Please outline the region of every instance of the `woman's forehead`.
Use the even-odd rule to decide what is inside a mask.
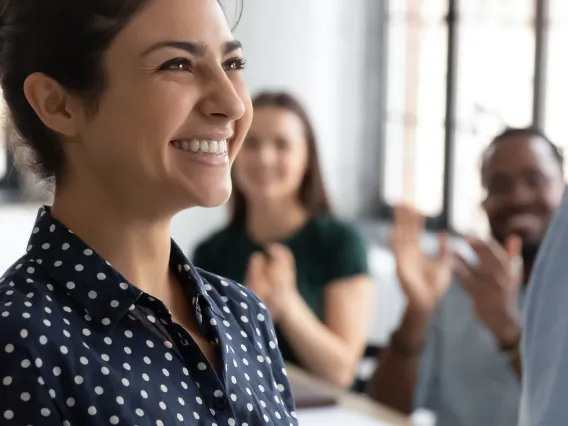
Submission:
[[[143,49],[156,43],[167,41],[196,43],[211,51],[222,52],[227,42],[233,40],[232,33],[222,9],[217,0],[149,0],[147,5],[138,13],[116,38],[115,43],[125,48],[136,48]]]

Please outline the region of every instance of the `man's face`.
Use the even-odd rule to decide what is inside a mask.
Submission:
[[[531,247],[536,251],[544,236],[555,209],[560,203],[564,188],[564,183],[562,171],[550,145],[540,137],[532,136],[512,136],[494,144],[485,156],[482,176],[487,192],[486,198],[483,204],[487,215],[492,233],[495,239],[503,244],[510,235],[517,235],[522,239],[524,250],[531,251]]]

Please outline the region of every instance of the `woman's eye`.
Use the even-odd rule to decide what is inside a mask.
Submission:
[[[226,71],[238,71],[244,69],[246,64],[246,60],[243,58],[232,58],[224,63],[224,67]]]
[[[177,58],[166,62],[160,66],[159,71],[181,71],[192,72],[192,65],[191,61],[185,58]]]

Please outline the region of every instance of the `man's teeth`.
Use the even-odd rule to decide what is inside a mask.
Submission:
[[[219,154],[223,154],[227,152],[227,144],[226,140],[217,141],[213,140],[201,140],[194,139],[190,140],[186,140],[174,141],[171,143],[177,148],[185,151],[197,153],[198,152]]]

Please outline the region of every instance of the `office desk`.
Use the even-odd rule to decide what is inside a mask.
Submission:
[[[335,389],[331,386],[312,376],[296,367],[288,364],[286,367],[290,382],[293,383],[293,388],[297,385],[304,385],[311,388],[315,387],[320,389],[324,392],[334,395],[340,407],[380,420],[391,423],[397,426],[411,426],[410,419],[374,402],[369,398],[362,395],[350,393],[346,391]]]

